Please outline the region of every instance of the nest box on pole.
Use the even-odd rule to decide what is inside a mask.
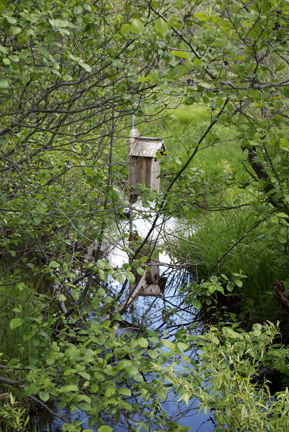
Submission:
[[[131,203],[136,202],[140,193],[139,184],[144,184],[154,190],[159,192],[160,182],[160,162],[156,156],[159,150],[162,154],[166,149],[164,142],[162,138],[144,137],[140,136],[138,130],[134,128],[133,123],[134,119],[132,116],[132,128],[130,138],[129,163],[129,176],[128,183],[130,187],[129,197]],[[150,256],[150,271],[146,270],[144,274],[140,277],[136,270],[133,270],[136,282],[130,285],[130,293],[131,297],[129,303],[133,303],[139,295],[144,296],[154,296],[159,297],[163,295],[163,291],[166,283],[166,278],[159,276],[159,258],[152,259],[152,245],[147,245],[148,249],[148,256]],[[137,255],[136,259],[140,259],[141,255]]]
[[[135,203],[140,192],[137,186],[139,184],[145,184],[155,190],[159,191],[160,181],[159,174],[160,176],[160,162],[156,157],[157,151],[165,152],[166,148],[162,138],[144,137],[139,136],[139,133],[137,129],[131,129],[129,159],[129,178],[128,183],[131,187],[130,194],[130,203]]]

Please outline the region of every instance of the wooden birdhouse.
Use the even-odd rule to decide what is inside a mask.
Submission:
[[[139,184],[145,184],[154,190],[159,191],[160,181],[159,174],[160,176],[160,162],[156,157],[157,152],[160,150],[162,152],[166,151],[166,147],[162,138],[144,137],[139,136],[139,133],[137,129],[132,129],[130,141],[129,162],[129,178],[128,183],[131,187],[130,194],[130,203],[135,203],[140,192],[137,186]]]

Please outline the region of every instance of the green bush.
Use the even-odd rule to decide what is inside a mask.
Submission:
[[[179,334],[180,344],[189,355],[182,354],[179,363],[183,363],[179,373],[173,364],[161,372],[168,381],[176,385],[175,392],[181,394],[179,401],[184,400],[187,404],[193,398],[197,398],[200,402],[200,412],[203,408],[205,413],[210,412],[216,421],[215,432],[222,432],[251,431],[249,432],[288,431],[289,425],[289,389],[279,392],[271,396],[266,378],[262,385],[255,380],[262,375],[262,381],[264,377],[262,370],[267,367],[273,367],[288,375],[289,371],[287,365],[288,349],[274,343],[278,334],[278,328],[270,323],[263,325],[255,323],[251,332],[245,332],[235,324],[224,327],[220,330],[212,326],[204,336],[196,335],[188,336]],[[190,346],[185,345],[192,340]],[[187,350],[193,350],[194,354]]]
[[[28,432],[29,422],[29,417],[26,412],[25,408],[20,406],[19,402],[17,402],[14,396],[10,392],[9,397],[9,401],[4,401],[0,407],[0,426],[4,432]]]

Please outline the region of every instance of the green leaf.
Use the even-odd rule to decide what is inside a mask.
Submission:
[[[135,277],[131,272],[127,272],[126,276],[129,283],[132,284],[135,282]]]
[[[119,283],[123,283],[124,279],[125,278],[121,275],[117,275],[116,278],[116,279]]]
[[[69,376],[75,373],[76,371],[77,370],[73,369],[69,368],[71,369],[65,370],[64,375],[65,376]]]
[[[91,391],[94,393],[96,393],[98,391],[99,387],[97,384],[93,384],[91,387]]]
[[[18,34],[22,32],[20,31],[22,31],[20,27],[14,27],[10,29],[10,33],[13,37],[14,36]]]
[[[127,34],[131,27],[130,24],[126,24],[122,25],[122,26],[120,31],[123,36],[126,37]]]
[[[44,402],[48,401],[50,396],[49,393],[42,391],[40,391],[39,394],[40,399],[44,401],[42,402]]]
[[[84,11],[83,10],[82,6],[79,5],[79,6],[74,7],[74,13],[79,15],[80,14]]]
[[[203,63],[203,60],[201,59],[195,58],[193,61],[194,65],[198,67]]]
[[[49,19],[49,23],[54,27],[59,28],[64,28],[68,26],[68,22],[66,20],[54,19]]]
[[[152,70],[149,74],[147,78],[152,82],[154,83],[158,83],[159,82],[159,78],[158,73],[156,70]]]
[[[253,323],[252,330],[254,331],[258,330],[256,331],[261,331],[262,329],[262,325],[259,323],[255,323],[254,325]]]
[[[8,16],[7,18],[6,16],[7,21],[11,24],[16,24],[17,23],[17,19],[13,18],[15,17]]]
[[[214,292],[215,292],[216,288],[214,285],[210,285],[212,286],[209,286],[209,290],[212,295]]]
[[[148,342],[147,340],[143,338],[139,338],[137,341],[137,343],[140,344],[138,345],[142,347],[146,347],[148,346]]]
[[[33,333],[27,333],[29,334],[24,334],[23,337],[23,341],[25,342],[31,339],[35,334]]]
[[[182,51],[171,51],[171,55],[172,53],[173,55],[181,58],[188,59],[188,54],[186,52]]]
[[[174,344],[168,340],[167,339],[163,339],[165,340],[162,340],[163,346],[165,346],[167,348],[172,349],[174,348]]]
[[[115,393],[116,389],[115,387],[111,386],[105,390],[105,397],[109,397],[113,394]]]
[[[16,63],[19,62],[19,57],[15,55],[11,55],[10,54],[9,59]]]
[[[278,234],[278,241],[283,244],[286,244],[287,242],[287,237],[282,235],[281,233],[279,236]]]
[[[72,293],[71,291],[71,295],[75,301],[78,301],[79,299],[79,293],[77,291],[73,291]]]
[[[66,301],[66,299],[65,295],[61,294],[59,294],[57,298],[57,300],[62,301]]]
[[[216,102],[216,103],[220,108],[223,104],[223,99],[219,97],[217,97]]]
[[[286,67],[285,65],[280,65],[278,66],[277,66],[275,70],[276,72],[280,71],[287,68]]]
[[[78,391],[78,387],[75,385],[71,384],[66,386],[60,387],[61,392],[65,392]]]
[[[60,266],[59,263],[58,263],[55,261],[51,261],[49,265],[50,268],[56,268]]]
[[[178,20],[176,16],[171,16],[167,24],[171,27],[177,28],[178,29],[182,28],[182,25]]]
[[[234,290],[234,287],[232,283],[228,283],[227,285],[227,289],[230,293],[231,292]]]
[[[140,268],[142,267],[137,267],[137,272],[139,275],[143,275],[144,273],[144,269]]]
[[[147,352],[150,357],[154,359],[156,359],[159,355],[158,351],[156,350],[148,350]]]
[[[91,307],[95,307],[99,305],[100,300],[97,296],[95,299],[94,297],[91,303]]]
[[[131,405],[124,401],[121,401],[119,404],[119,408],[124,409],[130,411],[134,410],[133,409]]]
[[[46,58],[50,59],[51,57],[51,56],[48,51],[44,48],[42,47],[40,47],[39,50]]]
[[[137,372],[139,372],[137,367],[135,366],[133,366],[129,368],[128,367],[127,371],[130,376],[134,376],[135,375],[139,373]]]
[[[143,32],[144,26],[142,22],[139,19],[135,18],[136,19],[132,19],[131,29],[130,27],[131,32],[135,33],[136,34],[141,34]]]
[[[131,396],[131,391],[129,389],[125,388],[120,388],[118,391],[119,394],[127,396]]]
[[[0,52],[1,52],[5,55],[7,55],[9,53],[8,49],[4,47],[1,45],[0,46]]]
[[[132,366],[132,362],[128,360],[121,360],[117,365],[117,370],[120,370],[130,368]]]
[[[101,426],[98,430],[98,432],[112,432],[113,430],[114,429],[108,426]]]
[[[180,342],[176,345],[178,345],[178,348],[182,351],[184,351],[188,349],[188,346],[185,344]]]
[[[209,17],[205,13],[201,12],[199,13],[195,13],[194,16],[200,20],[203,21],[208,21]]]
[[[44,42],[47,43],[51,43],[54,38],[54,37],[56,34],[55,32],[51,31],[50,31],[46,33],[44,37]]]
[[[41,217],[38,216],[36,217],[32,220],[36,223],[35,224],[39,225],[40,224],[42,220]]]
[[[191,302],[195,309],[199,310],[201,307],[201,303],[200,301],[196,299],[192,299]]]
[[[157,395],[160,400],[165,401],[168,395],[167,391],[165,390],[167,389],[162,388],[161,390],[157,392]]]
[[[9,58],[11,60],[14,62],[17,62],[15,63],[19,62],[19,57],[15,55],[10,55]]]
[[[95,372],[94,375],[97,379],[97,380],[101,382],[105,381],[105,377],[102,373],[98,372]]]
[[[237,279],[237,280],[234,281],[237,286],[241,288],[243,286],[243,282],[242,281]]]
[[[156,20],[155,24],[155,28],[161,35],[162,33],[162,35],[168,31],[168,26],[166,22],[161,18],[160,18]]]
[[[88,403],[80,403],[78,404],[78,408],[79,408],[84,411],[88,413],[91,409],[91,405]],[[88,431],[88,430],[86,429],[84,430],[82,429],[83,432]],[[91,431],[90,429],[89,432],[91,432]]]
[[[5,89],[9,87],[8,81],[6,79],[0,78],[0,89]]]
[[[178,156],[176,156],[176,159],[175,159],[177,163],[177,164],[182,165],[182,161],[180,157]]]
[[[284,138],[280,138],[280,143],[284,146],[288,146],[289,145],[289,141],[288,140]]]
[[[21,326],[24,321],[23,319],[19,318],[15,318],[11,320],[10,323],[10,327],[12,330],[20,326]]]
[[[92,70],[90,66],[87,64],[83,62],[80,62],[80,66],[86,70],[87,72],[91,73]]]

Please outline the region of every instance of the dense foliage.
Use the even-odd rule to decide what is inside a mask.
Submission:
[[[51,410],[54,402],[75,412],[80,407],[89,419],[89,427],[98,426],[101,432],[109,432],[111,428],[105,425],[108,413],[117,422],[138,412],[138,425],[144,429],[161,424],[173,431],[187,429],[168,420],[160,404],[171,394],[187,403],[197,395],[202,407],[213,412],[220,430],[283,430],[287,428],[288,394],[284,392],[274,401],[264,402],[266,391],[257,393],[252,381],[263,366],[274,367],[287,375],[287,350],[281,346],[271,347],[277,331],[273,325],[255,326],[250,334],[238,332],[226,327],[220,335],[214,328],[204,337],[190,336],[183,328],[171,340],[143,326],[133,333],[118,330],[122,318],[119,307],[122,294],[128,294],[128,286],[150,266],[150,257],[144,251],[153,229],[163,217],[198,218],[201,212],[208,222],[208,212],[221,212],[221,218],[238,210],[242,229],[234,229],[234,237],[225,242],[219,254],[210,254],[208,261],[204,250],[178,245],[178,252],[185,260],[201,260],[201,278],[206,279],[200,289],[208,298],[217,291],[224,294],[245,287],[243,292],[258,302],[253,279],[242,277],[253,272],[245,263],[261,250],[258,262],[263,274],[264,258],[271,255],[266,284],[258,280],[258,290],[264,295],[270,289],[274,278],[281,277],[286,289],[288,266],[288,225],[289,209],[287,112],[289,92],[288,69],[288,37],[289,2],[285,0],[233,1],[112,1],[95,2],[34,0],[4,1],[0,2],[0,56],[1,152],[0,161],[1,183],[0,194],[1,308],[4,326],[1,330],[2,373],[0,382],[6,392],[14,392]],[[167,120],[158,120],[162,112],[172,122],[172,108],[182,102],[188,112],[198,106],[207,113],[206,122],[184,144],[185,152],[177,155],[173,148],[183,137],[174,137],[166,159],[159,154],[164,175],[159,196],[142,185],[142,204],[156,215],[151,230],[144,238],[122,230],[121,225],[127,206],[128,145],[130,116],[134,112],[142,130],[153,132],[152,120],[165,131]],[[204,170],[196,163],[208,149],[227,144],[228,133],[238,149],[240,160],[233,168]],[[129,262],[116,268],[106,259],[112,242],[128,253]],[[200,306],[195,296],[200,286],[195,283],[182,288],[186,305]],[[55,412],[64,421],[63,430],[80,431],[82,426]],[[244,260],[228,259],[239,245],[244,249]],[[200,363],[183,352],[195,347]],[[2,412],[3,419],[16,413],[5,405]],[[207,224],[201,222],[197,235],[201,238]],[[122,286],[112,290],[111,281]],[[194,243],[194,233],[185,243]],[[253,404],[255,415],[247,415]]]

